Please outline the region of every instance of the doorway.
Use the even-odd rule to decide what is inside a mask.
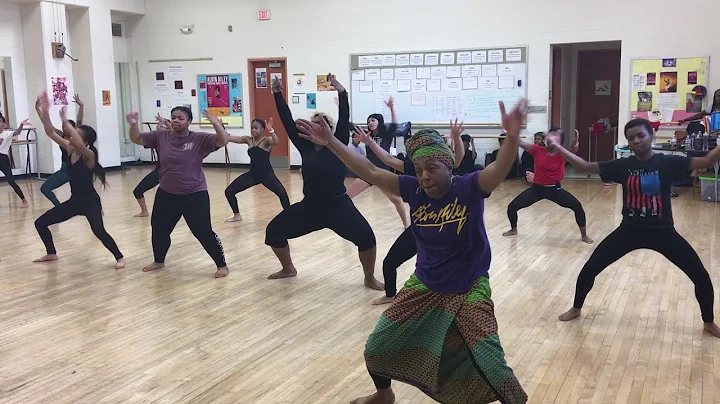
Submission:
[[[550,112],[548,118],[552,126],[561,127],[567,135],[564,143],[567,148],[572,144],[575,129],[579,132],[580,148],[577,154],[589,161],[602,161],[614,158],[614,147],[617,143],[617,131],[597,135],[591,134],[591,129],[598,120],[607,119],[616,124],[619,110],[620,88],[621,41],[605,41],[599,42],[560,44],[551,45]]]
[[[274,121],[274,129],[280,142],[272,148],[270,156],[271,165],[275,168],[290,169],[289,139],[278,114],[271,87],[275,79],[281,78],[283,87],[283,95],[287,104],[288,82],[286,63],[286,58],[273,58],[269,59],[248,59],[248,72],[250,89],[249,93],[250,97],[249,103],[250,119],[260,119],[267,121],[271,117]]]

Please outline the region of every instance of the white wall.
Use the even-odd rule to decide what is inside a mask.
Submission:
[[[232,0],[156,0],[147,3],[146,18],[139,23],[133,33],[133,52],[140,65],[141,84],[145,86],[152,82],[153,68],[148,66],[147,59],[214,57],[213,62],[205,62],[207,72],[240,71],[244,76],[245,90],[248,86],[247,58],[283,56],[288,58],[288,74],[305,73],[308,78],[330,71],[336,72],[340,80],[349,82],[349,57],[350,53],[524,45],[529,45],[528,97],[533,104],[548,105],[550,73],[551,44],[622,40],[622,62],[619,117],[621,122],[629,118],[629,59],[636,57],[709,55],[720,58],[720,51],[714,35],[702,34],[688,39],[686,21],[694,21],[700,16],[719,15],[720,3],[716,0],[699,0],[678,6],[675,0],[659,0],[638,12],[629,9],[626,0],[607,0],[601,5],[604,11],[591,13],[586,2],[567,0],[542,1],[520,0],[495,1],[455,0],[451,9],[439,9],[436,2],[425,0],[367,0],[362,3],[343,1],[329,3],[317,0],[294,1],[272,0],[265,2],[271,10],[272,21],[256,21],[257,3]],[[548,115],[531,115],[527,133],[548,128]],[[151,119],[155,100],[150,96],[142,100],[143,119]],[[302,104],[290,107],[298,117],[309,116]],[[181,35],[179,28],[184,25],[195,25],[195,34]],[[720,83],[720,68],[710,71],[710,83]],[[496,141],[477,142],[479,148],[496,148]],[[331,98],[318,106],[331,111],[336,109]],[[244,152],[232,151],[232,161],[240,161]],[[673,10],[673,22],[661,23],[667,19],[665,10]],[[227,25],[233,25],[235,31],[228,33]],[[297,156],[293,154],[292,163],[297,164]],[[168,18],[170,9],[176,17]]]
[[[15,125],[25,119],[30,117],[27,105],[28,98],[26,81],[23,36],[21,24],[20,7],[14,4],[0,4],[0,57],[10,57],[11,62],[11,66],[4,66],[6,70],[10,69],[12,76],[12,83],[8,83],[8,95],[9,109],[12,123]]]

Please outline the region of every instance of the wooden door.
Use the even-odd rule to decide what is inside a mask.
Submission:
[[[621,56],[621,49],[609,49],[605,50],[578,51],[578,70],[576,127],[580,134],[581,147],[577,154],[589,161],[604,161],[613,159],[616,140],[615,132],[602,134],[597,137],[591,136],[589,129],[599,119],[604,118],[617,119],[619,108],[619,88]],[[607,89],[599,88],[608,81],[610,85]]]
[[[278,114],[271,88],[273,78],[279,75],[283,83],[283,92],[286,102],[288,101],[288,81],[286,65],[286,59],[250,59],[248,62],[248,71],[250,90],[250,120],[257,119],[267,120],[272,117],[274,121],[274,128],[280,142],[272,148],[270,159],[272,166],[278,168],[290,168],[289,153],[289,140]],[[260,73],[264,72],[265,76],[264,80],[256,80],[256,72]]]
[[[550,99],[551,111],[551,123],[550,127],[562,127],[561,117],[562,91],[562,64],[563,60],[562,55],[562,48],[557,46],[552,46],[552,71]]]

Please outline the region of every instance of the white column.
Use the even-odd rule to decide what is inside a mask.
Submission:
[[[71,95],[73,91],[72,68],[71,62],[68,58],[56,59],[52,57],[51,49],[53,41],[61,41],[65,43],[66,47],[70,48],[69,40],[66,30],[67,25],[65,5],[59,4],[54,4],[46,2],[22,4],[20,11],[21,15],[28,96],[28,110],[34,115],[34,106],[37,95],[43,90],[47,90],[52,100],[52,77],[65,77],[68,89],[69,99],[68,114],[74,116],[75,110]],[[48,174],[56,171],[61,165],[59,147],[46,136],[42,128],[38,128],[38,145],[40,160],[39,164],[40,172]],[[60,127],[60,120],[58,114],[60,107],[53,107],[51,111],[51,117],[56,127]],[[37,118],[32,119],[37,122]]]

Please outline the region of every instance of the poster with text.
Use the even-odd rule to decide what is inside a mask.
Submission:
[[[198,105],[200,114],[207,109],[209,113],[217,116],[229,127],[243,127],[242,82],[240,74],[209,74],[207,75],[198,75]],[[201,116],[199,117],[201,125],[209,124],[208,120]]]

